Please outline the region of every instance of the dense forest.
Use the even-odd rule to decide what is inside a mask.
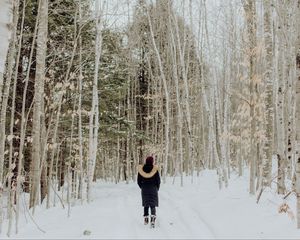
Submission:
[[[250,175],[248,188],[251,195],[255,195],[258,202],[265,189],[271,187],[272,182],[277,182],[277,193],[287,197],[292,194],[297,194],[298,211],[297,217],[300,228],[300,0],[226,0],[219,14],[218,25],[208,19],[210,1],[203,0],[175,1],[167,0],[145,1],[33,0],[1,0],[0,7],[0,221],[7,217],[9,224],[8,235],[13,231],[18,231],[20,196],[24,193],[28,194],[28,207],[34,213],[35,206],[46,203],[47,208],[51,208],[51,198],[65,186],[67,190],[60,199],[69,204],[72,199],[90,202],[93,181],[100,179],[117,183],[135,181],[138,167],[148,155],[154,155],[163,180],[169,176],[181,176],[181,185],[184,186],[184,175],[195,177],[205,169],[215,169],[220,188],[226,187],[233,171],[241,177],[249,169]],[[109,4],[123,4],[126,26],[122,28],[111,27],[108,17],[114,14],[107,10]],[[275,167],[277,174],[273,176],[271,170]]]

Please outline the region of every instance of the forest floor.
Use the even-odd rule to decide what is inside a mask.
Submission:
[[[219,190],[217,178],[215,171],[203,171],[191,184],[191,177],[184,177],[184,186],[180,187],[180,177],[176,178],[173,185],[173,178],[168,178],[166,183],[161,185],[159,196],[160,205],[157,209],[157,221],[156,228],[151,230],[149,226],[143,225],[142,209],[140,191],[136,183],[132,182],[128,184],[124,183],[117,184],[100,181],[96,182],[93,191],[93,201],[89,204],[76,203],[71,209],[71,216],[67,216],[67,205],[64,209],[57,199],[56,206],[49,209],[38,207],[34,216],[35,224],[26,212],[21,216],[19,234],[11,234],[11,238],[34,239],[137,239],[145,238],[150,239],[244,239],[293,239],[299,239],[300,231],[296,229],[296,220],[289,215],[296,214],[296,204],[295,197],[292,193],[286,201],[283,197],[276,194],[274,189],[266,189],[257,205],[255,197],[249,195],[247,187],[249,182],[247,176],[240,177],[232,175],[229,183],[229,187]],[[278,209],[282,203],[287,203],[290,208],[291,214],[285,213],[279,213]],[[5,222],[0,239],[8,238],[6,234],[7,222]],[[44,233],[37,228],[36,224],[42,229]]]

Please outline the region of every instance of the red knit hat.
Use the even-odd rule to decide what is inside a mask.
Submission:
[[[154,162],[154,158],[152,156],[148,156],[146,159],[146,165],[153,165]]]

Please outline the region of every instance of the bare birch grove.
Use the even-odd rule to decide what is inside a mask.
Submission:
[[[244,187],[259,201],[266,189],[275,190],[281,198],[297,197],[297,222],[300,229],[300,165],[299,161],[300,143],[300,66],[300,44],[299,40],[300,2],[284,0],[236,0],[216,1],[212,12],[213,3],[207,0],[106,1],[72,0],[40,0],[12,1],[2,0],[0,11],[0,227],[3,219],[9,219],[8,237],[12,231],[18,232],[20,214],[28,209],[32,215],[36,206],[46,202],[46,208],[59,205],[68,207],[68,216],[72,215],[71,208],[77,200],[81,203],[93,201],[93,182],[100,179],[117,183],[135,181],[137,168],[148,155],[153,155],[165,182],[171,176],[174,183],[179,175],[180,183],[184,187],[184,176],[189,175],[193,178],[206,168],[215,172],[220,188],[227,187],[233,174],[249,176],[249,185]],[[29,201],[23,206],[21,201],[23,196],[28,196]],[[114,12],[117,6],[127,13],[118,14]],[[122,27],[116,26],[119,16]]]

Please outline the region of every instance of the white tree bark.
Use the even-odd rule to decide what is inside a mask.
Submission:
[[[25,3],[23,9],[22,13],[21,30],[21,32],[19,37],[18,48],[18,53],[16,59],[15,69],[14,76],[13,91],[12,102],[11,113],[10,130],[10,134],[9,134],[11,138],[9,145],[9,171],[11,174],[8,179],[9,198],[8,199],[8,215],[9,221],[7,235],[10,236],[11,232],[12,223],[13,217],[13,203],[14,197],[16,190],[15,185],[16,187],[15,181],[13,184],[12,182],[13,170],[16,166],[16,161],[13,161],[13,155],[14,155],[13,151],[14,125],[15,111],[16,89],[18,77],[18,68],[20,60],[21,51],[21,47],[23,34],[23,30],[25,15]],[[16,11],[18,11],[19,1],[20,0],[16,0],[15,5]],[[14,159],[16,159],[16,156],[14,156]]]
[[[48,183],[47,194],[47,202],[46,207],[49,208],[50,208],[50,196],[52,184],[52,172],[55,154],[57,150],[58,146],[57,141],[57,134],[59,122],[60,118],[61,110],[63,95],[63,90],[60,90],[62,91],[58,93],[58,109],[57,111],[55,124],[52,139],[52,143],[51,141],[52,147],[51,156],[50,160],[49,169]]]
[[[79,148],[79,181],[78,194],[78,198],[81,199],[81,203],[83,203],[83,148],[82,127],[82,99],[82,83],[83,79],[82,62],[82,37],[80,34],[79,39],[79,62],[80,66],[79,67],[78,88],[79,95],[78,96],[78,128]],[[82,23],[82,17],[81,0],[79,0],[79,29],[81,29]]]
[[[244,8],[247,26],[248,50],[247,54],[249,59],[249,83],[250,105],[250,152],[249,156],[250,168],[250,183],[249,190],[250,194],[254,194],[255,192],[256,167],[257,162],[256,161],[256,143],[255,134],[256,130],[255,113],[255,74],[256,54],[255,50],[256,46],[256,0],[244,0],[243,5],[244,3]]]
[[[190,106],[189,99],[190,98],[187,74],[188,72],[187,70],[188,62],[186,67],[185,63],[184,54],[185,46],[186,45],[182,46],[180,39],[179,28],[177,20],[177,16],[173,16],[175,24],[176,40],[177,40],[179,57],[180,68],[182,72],[182,76],[184,83],[184,101],[186,110],[187,126],[188,143],[187,156],[188,157],[187,161],[187,165],[188,165],[187,169],[189,172],[189,165],[193,166],[193,161],[194,163],[193,156],[193,148],[192,135]],[[187,42],[186,35],[184,35],[184,44]],[[193,175],[193,170],[192,173]]]
[[[6,139],[5,132],[5,126],[8,96],[9,92],[10,84],[12,76],[13,64],[13,60],[15,56],[15,49],[16,29],[18,18],[18,11],[14,11],[13,22],[12,21],[12,12],[13,2],[6,0],[3,4],[3,9],[1,2],[0,19],[0,98],[1,108],[0,131],[0,184],[2,184],[3,178],[4,151],[5,139]],[[10,50],[10,53],[8,57],[8,69],[7,80],[5,85],[5,89],[3,89],[3,84],[4,86],[3,80],[6,60],[9,44],[11,38],[12,46]]]
[[[95,59],[95,69],[93,85],[92,96],[92,105],[89,118],[89,154],[87,174],[87,199],[89,203],[91,199],[91,187],[93,179],[96,161],[97,154],[98,140],[99,116],[98,97],[98,79],[99,63],[101,55],[102,35],[102,29],[103,21],[102,17],[103,5],[100,10],[100,4],[99,0],[96,0],[96,28]]]
[[[262,3],[264,3],[264,26],[266,59],[265,83],[266,85],[266,97],[265,101],[266,107],[266,139],[264,148],[263,171],[263,185],[268,187],[271,183],[271,168],[272,164],[273,144],[273,87],[272,72],[273,74],[272,51],[272,34],[271,27],[272,25],[271,4],[270,0],[266,0]]]
[[[13,1],[11,0],[1,0],[0,15],[0,104],[2,100],[3,80],[3,76],[5,68],[5,64],[7,56],[8,49],[11,36],[12,28],[12,13]]]
[[[300,229],[300,0],[298,0],[298,5],[295,11],[296,11],[296,25],[297,37],[295,49],[297,51],[296,60],[296,70],[297,68],[296,75],[296,157],[296,183],[297,205],[297,228]]]
[[[31,49],[28,63],[26,75],[24,82],[25,82],[22,101],[21,121],[20,134],[20,144],[18,158],[19,158],[18,165],[17,183],[16,196],[16,235],[18,232],[19,220],[20,202],[21,186],[23,177],[22,179],[21,173],[23,168],[23,156],[24,158],[23,152],[25,139],[25,135],[28,115],[26,119],[25,115],[26,99],[30,72],[35,43],[38,25],[38,19],[40,12],[38,11],[37,19],[35,25],[35,27],[33,35],[33,40],[31,45]],[[25,8],[25,3],[24,6]]]
[[[277,116],[276,117],[277,139],[277,157],[278,163],[277,186],[277,190],[279,194],[284,194],[285,190],[285,186],[284,182],[285,178],[285,156],[284,152],[285,146],[285,141],[284,108],[284,95],[286,90],[285,86],[286,70],[285,55],[284,38],[284,34],[285,34],[283,30],[284,26],[283,21],[280,21],[278,28],[278,35],[277,33],[278,38],[276,70],[277,70],[277,80],[278,86],[277,90],[276,109]],[[283,6],[280,17],[284,15],[284,10]]]
[[[172,66],[173,74],[175,81],[176,101],[178,114],[177,115],[177,121],[178,127],[177,131],[178,133],[178,137],[179,153],[179,160],[181,175],[181,186],[183,186],[183,143],[182,138],[183,138],[182,134],[183,122],[182,111],[180,94],[179,87],[179,83],[177,65],[176,57],[177,59],[176,49],[177,47],[175,43],[174,36],[171,25],[171,16],[169,16],[169,22],[171,42],[172,61]],[[180,48],[179,51],[181,51]]]
[[[16,24],[14,24],[15,27],[18,20],[17,11],[15,11],[14,15],[14,19],[12,19],[12,15],[13,1],[7,0],[1,2],[0,13],[0,105],[1,103],[0,135],[1,139],[0,140],[0,234],[2,231],[3,209],[3,199],[2,195],[4,190],[3,178],[4,156],[5,138],[6,140],[5,131],[6,105],[7,105],[9,87],[11,78],[12,66],[13,59],[14,55],[14,44],[16,36],[16,28],[13,28],[12,21]],[[10,64],[7,66],[10,70],[10,74],[8,74],[8,80],[3,94],[3,79],[5,70],[5,66],[10,39],[12,37],[13,48],[11,51],[11,56],[9,60]],[[2,101],[2,95],[4,96]]]
[[[169,145],[169,140],[170,120],[170,99],[167,81],[166,78],[164,71],[162,62],[160,54],[156,44],[153,29],[152,24],[148,10],[147,9],[148,24],[149,22],[150,29],[151,39],[155,52],[158,61],[160,76],[163,83],[163,89],[165,94],[166,104],[166,117],[165,136],[165,155],[163,171],[164,170],[163,178],[164,182],[166,181],[166,177],[168,166]]]
[[[41,151],[40,139],[41,131],[41,122],[42,106],[44,94],[45,68],[45,64],[47,45],[48,19],[48,0],[42,0],[40,7],[39,24],[37,36],[37,44],[36,67],[36,71],[34,89],[35,89],[34,96],[33,121],[33,127],[32,134],[33,138],[32,147],[32,164],[31,168],[32,178],[32,185],[30,197],[30,207],[34,207],[37,202],[40,178],[39,169],[40,171]]]

